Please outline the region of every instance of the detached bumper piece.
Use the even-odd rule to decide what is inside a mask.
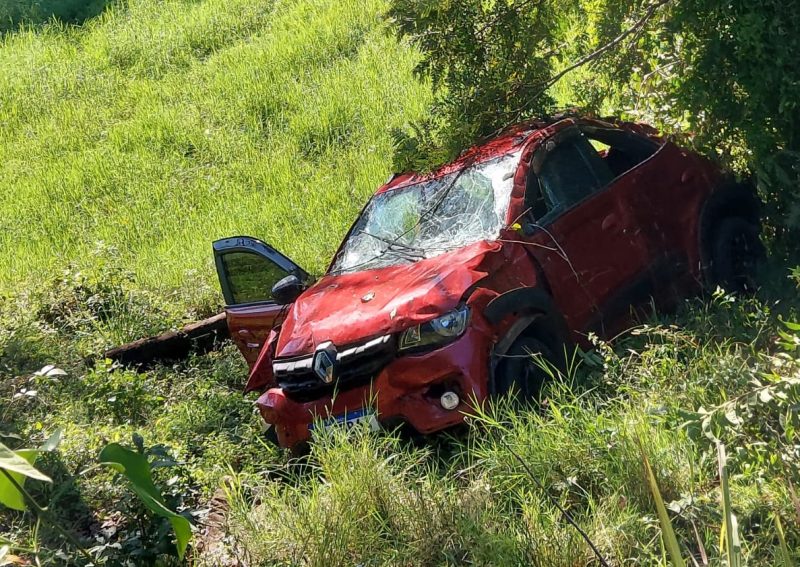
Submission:
[[[392,335],[385,335],[362,343],[345,347],[337,355],[336,380],[332,383],[324,383],[313,370],[313,355],[287,359],[276,360],[273,364],[273,372],[278,385],[290,399],[300,402],[306,402],[332,395],[335,389],[340,392],[346,391],[370,383],[396,356],[396,341]]]

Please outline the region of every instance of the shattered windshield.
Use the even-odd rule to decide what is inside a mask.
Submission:
[[[513,184],[513,179],[520,153],[516,152],[496,159],[487,161],[447,175],[402,188],[388,191],[374,196],[353,228],[331,268],[330,273],[352,272],[411,262],[436,255],[481,240],[495,239],[504,224]]]

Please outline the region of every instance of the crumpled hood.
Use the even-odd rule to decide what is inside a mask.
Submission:
[[[289,357],[311,354],[318,344],[329,340],[340,346],[358,342],[366,338],[396,332],[434,318],[456,307],[466,291],[490,272],[490,258],[497,257],[501,247],[498,242],[481,241],[434,257],[421,260],[414,263],[324,277],[300,296],[292,306],[282,326],[275,353],[277,357]]]

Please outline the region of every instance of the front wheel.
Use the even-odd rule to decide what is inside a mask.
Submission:
[[[758,266],[766,256],[764,247],[760,240],[758,227],[739,216],[726,219],[719,223],[714,233],[710,251],[711,261],[711,282],[713,286],[719,286],[730,292],[753,293],[756,288],[756,277]]]
[[[551,363],[554,359],[552,350],[543,342],[535,337],[521,336],[515,340],[509,349],[500,359],[495,372],[494,390],[497,395],[515,394],[523,401],[530,401],[536,399],[544,383],[552,375],[545,366]]]

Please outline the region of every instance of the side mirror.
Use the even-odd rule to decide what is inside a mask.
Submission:
[[[296,275],[292,274],[281,279],[275,283],[271,290],[272,297],[279,304],[286,304],[293,303],[307,287]]]

